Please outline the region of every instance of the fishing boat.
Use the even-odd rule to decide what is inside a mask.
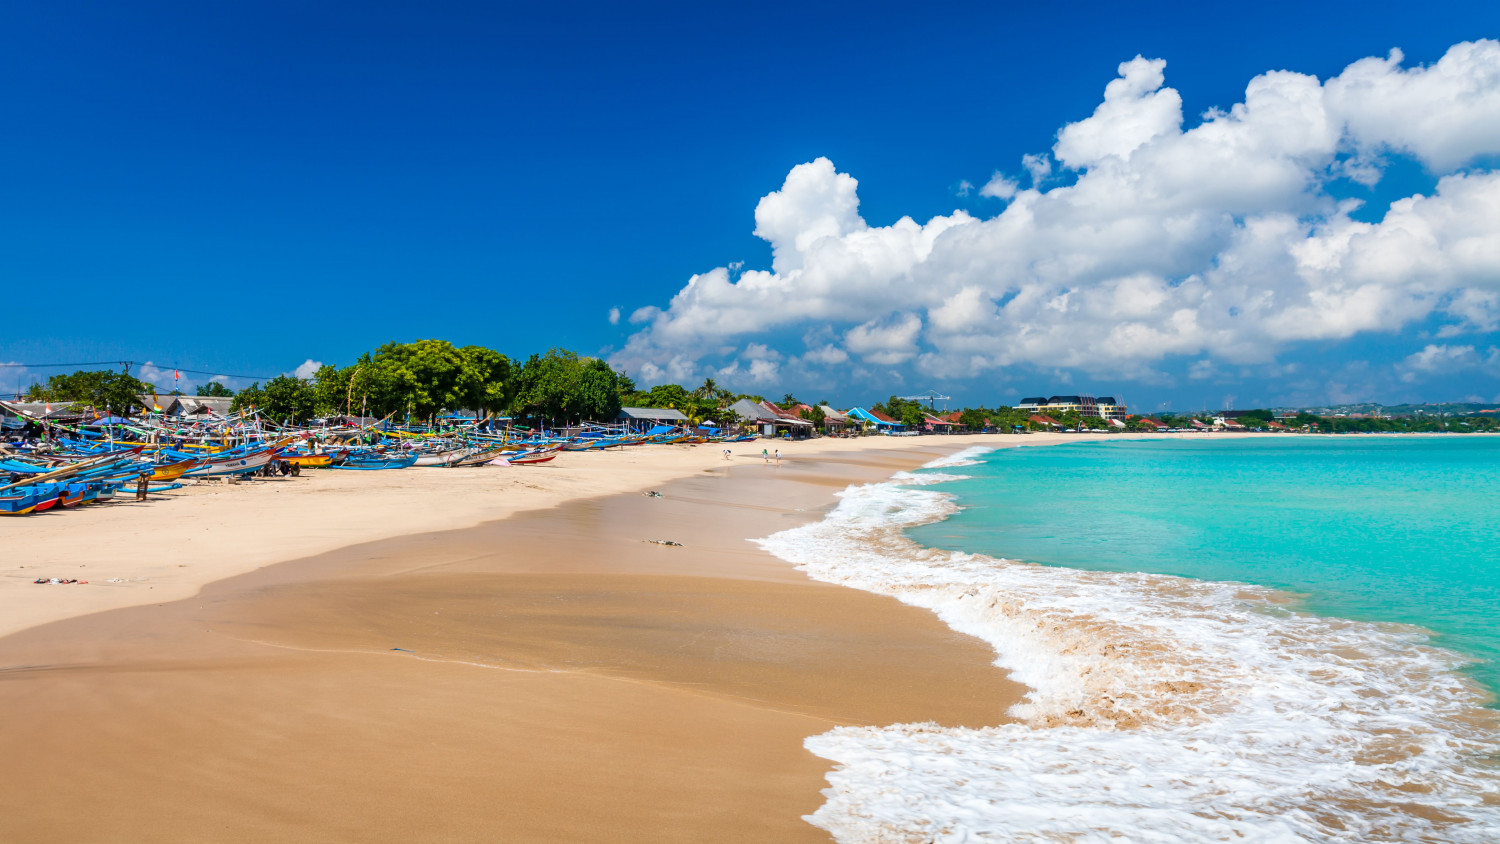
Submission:
[[[562,446],[551,446],[551,447],[535,449],[522,452],[503,454],[490,461],[486,465],[528,465],[548,462],[556,458],[560,451],[567,450]]]
[[[337,455],[333,453],[314,454],[310,453],[291,452],[279,454],[276,459],[305,468],[326,467],[333,463]]]
[[[455,460],[448,465],[452,467],[463,467],[483,465],[489,463],[501,455],[509,452],[501,448],[493,448],[484,450]]]
[[[505,460],[505,465],[532,465],[550,462],[557,457],[556,451],[549,451],[549,452],[538,454],[524,454],[509,458]]]
[[[259,451],[237,454],[231,454],[227,457],[210,459],[200,467],[185,472],[183,476],[192,478],[215,477],[227,475],[247,474],[258,470],[267,464],[276,454],[276,448],[266,448]]]
[[[157,465],[152,472],[150,480],[158,482],[167,482],[176,480],[195,467],[200,465],[205,461],[195,458],[187,458],[175,462]]]
[[[352,456],[340,463],[332,465],[328,468],[350,470],[372,470],[399,469],[411,467],[416,463],[418,456],[413,454],[402,456],[364,455]]]
[[[0,494],[0,515],[30,515],[44,499],[39,491],[29,490],[23,490],[17,493],[7,494]]]
[[[455,461],[476,453],[476,449],[470,448],[459,448],[450,450],[425,453],[419,455],[413,464],[418,467],[446,467],[452,465]]]

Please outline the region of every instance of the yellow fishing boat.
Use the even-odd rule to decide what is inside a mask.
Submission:
[[[149,480],[156,481],[172,481],[178,479],[186,472],[203,463],[199,459],[189,458],[184,460],[169,464],[160,465],[155,468]]]

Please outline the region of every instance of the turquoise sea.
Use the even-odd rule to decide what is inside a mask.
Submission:
[[[1432,643],[1475,658],[1468,671],[1491,690],[1500,689],[1500,437],[1289,437],[1274,439],[1135,440],[1002,449],[972,458],[978,462],[960,471],[969,477],[941,485],[962,509],[945,519],[909,529],[908,536],[925,546],[1094,571],[1169,573],[1202,580],[1247,582],[1298,594],[1298,608],[1320,615],[1415,624],[1434,633]]]
[[[824,519],[767,536],[762,546],[816,579],[881,594],[930,611],[952,629],[991,645],[996,666],[1029,690],[1000,723],[978,729],[926,723],[839,727],[806,740],[806,748],[831,762],[825,804],[808,818],[839,841],[1286,842],[1493,844],[1500,840],[1500,709],[1485,688],[1500,689],[1500,532],[1494,520],[1500,479],[1500,440],[1473,436],[1090,440],[1040,448],[967,449],[885,482],[849,487]]]

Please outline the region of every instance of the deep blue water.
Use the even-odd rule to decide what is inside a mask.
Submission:
[[[1248,582],[1301,594],[1302,610],[1369,621],[1400,621],[1432,630],[1436,644],[1474,656],[1473,675],[1494,691],[1500,684],[1500,438],[1472,436],[1428,437],[1288,437],[1274,439],[1137,440],[1004,449],[980,456],[981,465],[941,470],[973,476],[942,486],[964,509],[948,520],[914,529],[910,536],[924,545],[1054,565],[1110,571],[1144,571],[1213,580]]]

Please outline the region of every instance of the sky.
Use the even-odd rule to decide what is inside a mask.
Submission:
[[[218,377],[232,385],[351,360],[384,342],[435,337],[523,356],[555,346],[605,358],[643,383],[715,381],[739,391],[852,404],[936,389],[961,407],[1056,393],[1112,394],[1139,411],[1371,401],[1500,401],[1500,42],[1500,5],[1475,3],[1043,4],[860,4],[79,3],[62,1],[0,10],[0,364],[0,392],[70,369],[43,366],[125,360],[165,389]]]

